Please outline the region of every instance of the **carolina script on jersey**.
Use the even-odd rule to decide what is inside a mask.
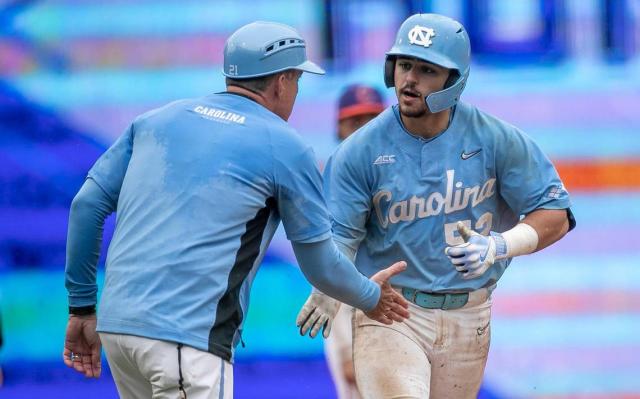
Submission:
[[[454,190],[454,170],[447,170],[447,176],[446,193],[434,192],[425,197],[412,196],[411,198],[394,202],[393,193],[386,190],[378,191],[373,198],[373,205],[381,227],[386,228],[389,223],[395,224],[401,221],[406,222],[437,215],[443,212],[447,214],[464,209],[470,204],[474,207],[493,195],[495,187],[496,178],[488,179],[482,186],[478,185],[462,189],[464,183],[456,182]],[[384,213],[383,207],[388,210],[387,214]],[[383,204],[390,204],[388,208]]]
[[[245,124],[245,116],[239,115],[232,112],[207,107],[198,105],[193,110],[193,111],[208,118],[220,121],[224,123],[234,122],[240,124]]]

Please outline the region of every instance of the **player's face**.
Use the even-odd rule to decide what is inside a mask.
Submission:
[[[338,126],[338,137],[340,141],[344,140],[353,133],[372,119],[375,118],[376,114],[364,114],[343,119],[339,121]]]
[[[405,116],[418,118],[430,112],[425,102],[425,98],[431,93],[442,90],[449,76],[449,69],[423,61],[412,58],[404,58],[400,57],[396,59],[394,73],[395,88],[401,114]]]

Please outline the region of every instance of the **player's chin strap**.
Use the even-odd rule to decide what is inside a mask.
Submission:
[[[491,232],[489,236],[483,236],[472,230],[463,223],[458,221],[457,228],[465,243],[445,248],[445,252],[458,272],[462,273],[464,279],[476,278],[482,275],[495,261],[503,259],[532,253],[537,247],[539,239],[538,234],[533,227],[525,223],[520,223],[513,228],[503,233]]]

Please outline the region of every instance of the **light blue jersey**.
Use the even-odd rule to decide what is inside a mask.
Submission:
[[[413,136],[404,129],[396,106],[389,108],[342,143],[327,163],[324,175],[325,198],[334,217],[334,239],[353,251],[357,250],[356,267],[368,277],[395,261],[406,260],[409,266],[406,271],[392,278],[392,284],[432,292],[465,292],[493,285],[501,276],[511,260],[498,261],[478,279],[464,280],[444,253],[445,247],[463,243],[455,225],[460,220],[481,234],[487,235],[491,231],[503,232],[515,226],[521,216],[538,209],[564,209],[570,206],[569,196],[552,164],[533,141],[516,128],[467,104],[459,102],[448,129],[429,141]]]
[[[95,164],[88,174],[117,204],[116,229],[108,251],[106,279],[98,311],[98,331],[138,335],[186,344],[215,354],[227,360],[231,359],[247,310],[250,288],[264,253],[281,218],[289,240],[299,243],[311,243],[330,238],[330,220],[321,192],[321,177],[312,151],[282,119],[248,98],[228,93],[220,93],[197,99],[182,100],[142,115]],[[72,296],[71,306],[83,306],[82,297],[75,304]]]

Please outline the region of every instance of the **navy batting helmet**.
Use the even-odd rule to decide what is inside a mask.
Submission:
[[[224,65],[223,74],[229,78],[238,79],[246,79],[264,76],[290,69],[294,69],[317,74],[325,74],[324,70],[307,59],[305,41],[296,30],[285,24],[258,21],[246,25],[238,29],[227,39],[224,50]]]
[[[470,43],[468,35],[462,24],[448,17],[436,14],[417,14],[406,19],[399,29],[393,46],[386,54],[384,77],[386,86],[394,87],[394,75],[395,59],[399,56],[405,56],[415,58],[441,66],[456,72],[455,78],[447,82],[444,89],[430,94],[425,100],[430,111],[434,113],[450,108],[456,104],[465,86],[470,70]]]

